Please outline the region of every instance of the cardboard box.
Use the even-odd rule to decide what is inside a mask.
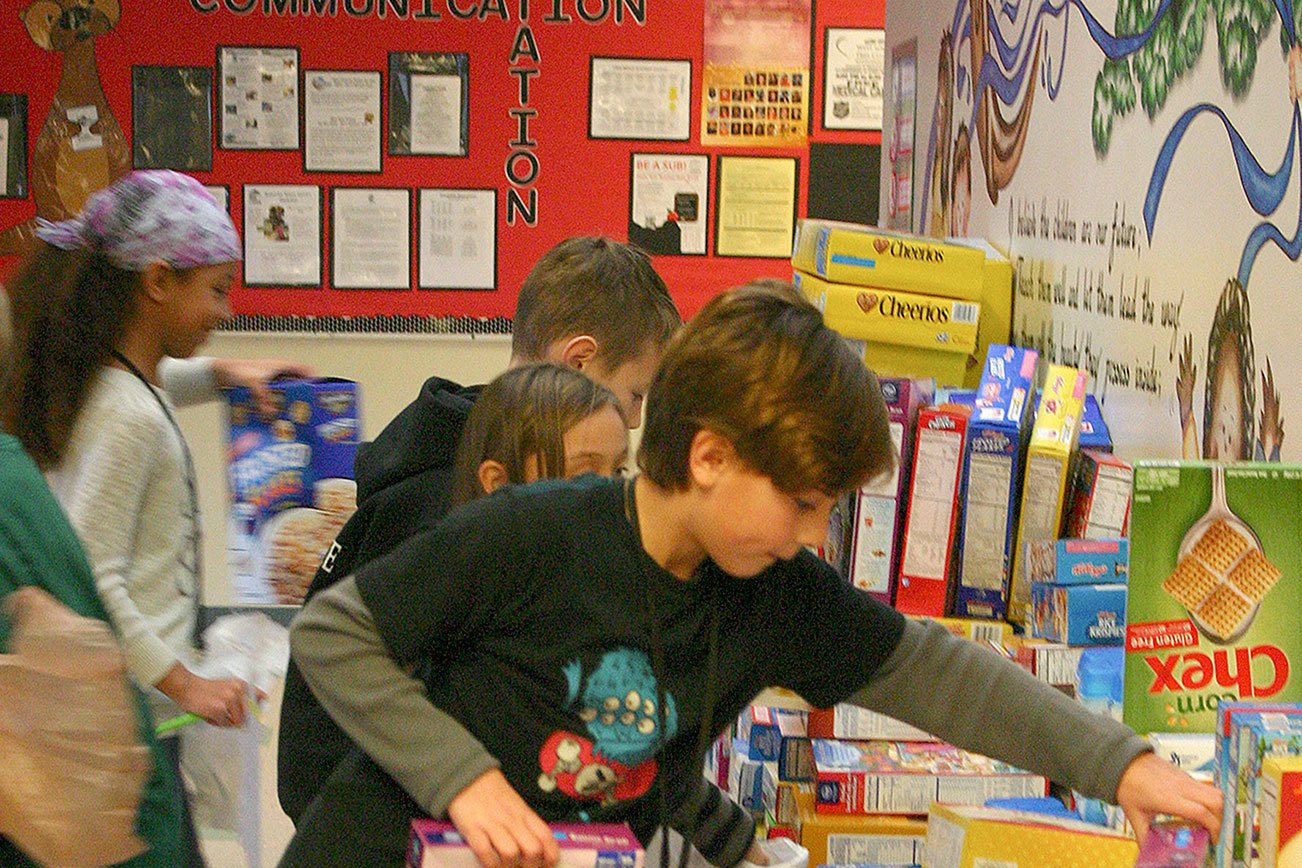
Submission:
[[[874,711],[849,704],[840,704],[830,709],[816,709],[809,711],[808,730],[810,738],[845,740],[930,741],[936,741],[935,737],[917,728]]]
[[[980,299],[981,313],[978,324],[977,346],[962,384],[973,390],[978,386],[983,369],[982,362],[987,356],[989,347],[995,344],[1006,344],[1010,341],[1012,332],[1012,286],[1013,268],[1006,251],[998,249],[984,239],[948,238],[949,242],[980,249],[985,257],[982,288]]]
[[[1135,840],[1121,833],[1098,826],[1068,819],[1005,809],[936,805],[930,810],[923,868],[1060,868],[1079,865],[1094,868],[1133,868],[1138,852]]]
[[[1196,778],[1210,783],[1214,781],[1216,765],[1215,740],[1211,734],[1203,733],[1181,733],[1153,732],[1147,736],[1157,755],[1167,760]]]
[[[984,286],[986,253],[979,249],[940,241],[934,238],[909,235],[857,224],[803,218],[797,223],[792,262],[796,269],[832,282],[913,292],[976,301],[980,299]]]
[[[1259,839],[1259,812],[1262,765],[1265,757],[1302,756],[1302,706],[1257,714],[1231,711],[1231,734],[1229,764],[1225,787],[1226,801],[1224,806],[1222,832],[1228,831],[1224,817],[1231,817],[1232,828],[1219,847],[1217,864],[1245,868],[1253,863]]]
[[[1296,516],[1302,514],[1302,465],[1247,463],[1220,465],[1228,514],[1243,524],[1212,523],[1211,536],[1189,533],[1206,514],[1212,501],[1212,463],[1147,461],[1136,464],[1130,547],[1130,577],[1127,610],[1125,722],[1141,733],[1160,731],[1213,732],[1217,706],[1231,700],[1279,703],[1302,702],[1302,680],[1296,676],[1302,639],[1296,620],[1302,608],[1302,535],[1297,531]],[[1254,586],[1235,570],[1250,567],[1261,580]],[[1233,574],[1255,591],[1245,596],[1230,579]]]
[[[1059,538],[1062,524],[1063,508],[1071,460],[1079,435],[1079,423],[1085,394],[1086,376],[1084,372],[1063,365],[1051,365],[1039,403],[1027,451],[1009,600],[1009,619],[1015,623],[1026,623],[1030,600],[1030,588],[1024,569],[1023,546],[1027,541]]]
[[[727,791],[736,803],[755,814],[763,812],[765,802],[775,798],[777,782],[776,762],[748,758],[746,741],[738,738],[733,740],[733,752],[729,762]]]
[[[1032,582],[1032,627],[1034,635],[1054,641],[1076,646],[1093,645],[1119,645],[1124,641],[1126,589],[1125,584],[1079,584],[1061,585]]]
[[[919,864],[928,827],[924,819],[890,816],[842,815],[811,812],[802,813],[800,828],[801,845],[809,851],[809,865],[856,865],[906,866]]]
[[[338,379],[276,381],[270,387],[278,410],[271,420],[261,417],[247,388],[232,389],[227,396],[227,471],[230,494],[229,563],[236,603],[301,604],[307,587],[339,530],[356,509],[356,485],[353,479],[353,462],[360,432],[357,383]]]
[[[961,383],[975,350],[980,307],[978,303],[898,291],[833,283],[798,271],[793,274],[793,281],[820,310],[828,326],[851,340],[869,368],[879,375],[902,377],[933,377],[944,383]]]
[[[642,868],[644,861],[643,850],[629,827],[624,824],[568,824],[556,823],[549,825],[560,849],[558,868]],[[412,823],[407,862],[408,868],[479,868],[478,860],[451,823],[425,819],[414,819]]]
[[[884,603],[890,604],[893,578],[898,576],[903,525],[903,505],[907,497],[913,447],[919,409],[930,401],[934,391],[934,382],[923,379],[882,378],[879,382],[888,414],[890,432],[899,459],[893,473],[887,478],[861,488],[855,495],[854,528],[847,577],[850,582]]]
[[[792,737],[807,738],[807,713],[761,705],[751,705],[738,716],[735,739],[743,745],[743,753],[747,758],[774,762],[779,758],[783,739]]]
[[[1209,852],[1210,836],[1206,829],[1183,821],[1170,821],[1151,824],[1148,835],[1140,849],[1135,868],[1200,868],[1204,863]]]
[[[1069,539],[1030,541],[1026,545],[1027,577],[1033,583],[1050,583],[1059,585],[1125,583],[1128,577],[1129,541],[1123,537],[1097,540]]]
[[[1087,394],[1082,411],[1081,428],[1079,442],[1079,448],[1083,450],[1090,449],[1100,452],[1113,452],[1113,443],[1109,429],[1103,417],[1100,406],[1097,400],[1093,394]]]
[[[1090,539],[1101,539],[1128,535],[1133,481],[1133,469],[1130,464],[1109,453],[1094,450],[1082,449],[1075,458],[1068,516],[1064,528],[1064,534],[1071,537]]]
[[[1264,761],[1261,783],[1261,865],[1279,868],[1302,868],[1302,757],[1270,757]]]
[[[951,804],[980,804],[991,798],[1046,795],[1048,783],[1044,777],[1019,770],[1005,763],[935,742],[848,741],[813,739],[813,751],[817,771],[816,792],[817,812],[845,814],[921,814],[935,801]]]
[[[1005,621],[974,618],[948,617],[935,617],[930,619],[959,637],[983,644],[1004,646],[1013,635],[1013,627]]]
[[[1003,618],[1006,614],[1010,571],[1014,558],[1012,547],[1018,507],[1022,463],[1030,413],[1028,407],[1038,356],[1036,351],[999,344],[991,346],[985,363],[967,432],[961,499],[963,516],[953,614],[989,618]]]
[[[899,580],[893,596],[895,607],[903,613],[940,616],[945,614],[954,558],[961,489],[963,450],[970,409],[957,405],[946,404],[922,409],[919,413],[906,518]]]

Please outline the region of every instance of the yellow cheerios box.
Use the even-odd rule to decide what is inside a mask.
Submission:
[[[792,261],[796,269],[834,282],[938,295],[974,301],[979,300],[983,289],[985,253],[979,249],[930,238],[886,231],[876,227],[831,221],[803,219],[797,224]]]
[[[1133,838],[1105,827],[1068,819],[1006,809],[937,805],[930,810],[922,863],[923,868],[978,868],[997,865],[1001,868],[1134,868],[1139,846]]]
[[[797,271],[792,280],[822,312],[827,325],[849,339],[863,343],[864,362],[876,373],[883,376],[932,377],[945,384],[960,384],[966,376],[969,358],[975,351],[980,307],[979,303],[829,282],[813,275]]]

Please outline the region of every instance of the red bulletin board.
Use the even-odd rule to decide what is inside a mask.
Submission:
[[[383,147],[381,174],[304,173],[302,151],[214,150],[212,171],[194,174],[203,183],[229,186],[234,223],[241,227],[243,184],[317,184],[324,191],[323,286],[314,288],[234,288],[231,305],[236,313],[315,316],[404,315],[510,317],[517,289],[533,262],[560,239],[585,233],[626,239],[631,152],[690,152],[710,155],[710,217],[713,221],[717,153],[799,158],[798,213],[805,214],[809,148],[702,148],[699,143],[703,0],[150,0],[120,0],[120,18],[114,30],[95,39],[96,66],[108,104],[129,142],[131,133],[131,73],[133,65],[215,66],[217,46],[297,46],[302,67],[380,71],[387,135],[388,57],[390,51],[465,52],[469,58],[469,156],[393,156]],[[341,186],[497,188],[498,192],[497,289],[490,291],[416,290],[417,251],[413,249],[411,290],[352,290],[329,288],[329,189]],[[588,133],[589,60],[592,55],[647,58],[692,59],[691,135],[687,142],[590,139]],[[24,29],[23,13],[31,4],[6,0],[0,35],[7,63],[0,65],[0,93],[27,94],[29,166],[61,75],[61,56],[36,45]],[[711,231],[708,256],[655,256],[655,262],[685,316],[693,315],[715,292],[757,276],[790,274],[786,260],[716,258]],[[826,27],[883,27],[884,1],[816,0],[811,31],[811,142],[880,144],[879,132],[822,131],[823,32]],[[507,161],[519,136],[519,110],[533,111],[527,130],[540,172],[521,193],[537,192],[536,223],[507,223]],[[0,199],[0,228],[31,219],[36,205],[29,199]],[[525,101],[514,68],[532,67]],[[41,0],[50,7],[74,5],[73,0]],[[530,36],[538,59],[527,56]],[[15,259],[0,262],[6,272]]]

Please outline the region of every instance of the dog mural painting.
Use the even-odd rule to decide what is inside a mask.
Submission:
[[[95,53],[95,40],[113,29],[120,19],[119,0],[37,0],[19,12],[28,34],[37,46],[61,55],[61,75],[43,126],[37,138],[31,163],[32,179],[31,186],[37,217],[52,221],[64,220],[80,212],[88,196],[130,171],[130,153],[125,137],[111,110],[100,82]],[[35,219],[0,230],[0,255],[21,255],[34,239]]]

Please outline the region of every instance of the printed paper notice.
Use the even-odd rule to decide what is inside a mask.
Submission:
[[[884,31],[880,29],[828,28],[825,49],[826,73],[824,88],[824,109],[823,124],[826,129],[881,130],[885,45]]]
[[[592,59],[590,135],[595,138],[612,138],[685,141],[689,138],[690,124],[691,62],[687,61],[668,61],[598,57]]]
[[[244,283],[248,285],[291,286],[319,286],[321,282],[320,188],[314,185],[245,185],[244,190],[244,240],[245,246]]]
[[[419,288],[473,289],[494,289],[496,282],[496,194],[495,190],[423,189],[420,193]]]
[[[708,219],[704,207],[707,199],[709,159],[706,155],[633,153],[631,160],[632,171],[629,222],[629,241],[649,254],[705,254]]]
[[[221,48],[221,146],[230,149],[273,149],[294,150],[299,147],[298,58],[297,48]]]
[[[410,289],[410,193],[404,189],[335,188],[333,192],[333,284],[339,288],[373,288]]]
[[[718,184],[718,233],[715,246],[717,255],[786,258],[791,256],[792,248],[796,187],[796,160],[789,158],[736,157],[721,157]]]
[[[380,74],[372,72],[345,72],[308,70],[305,77],[305,167],[306,171],[361,172],[378,172],[381,168],[380,143]]]
[[[458,155],[462,152],[460,135],[462,79],[457,75],[411,74],[411,85],[411,153],[416,154],[433,154]]]

